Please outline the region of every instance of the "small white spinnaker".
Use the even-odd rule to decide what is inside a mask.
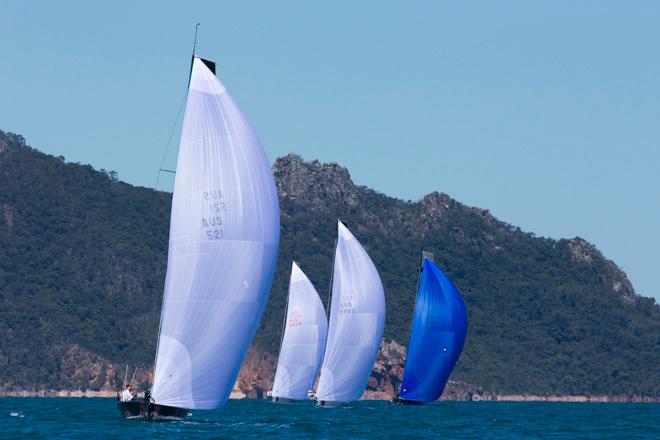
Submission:
[[[305,400],[308,396],[308,391],[312,389],[322,359],[327,337],[327,318],[323,304],[313,285],[297,264],[293,261],[289,289],[289,293],[284,334],[281,346],[276,373],[271,394],[274,400],[282,398],[294,400]]]
[[[328,339],[319,382],[315,398],[319,403],[332,402],[347,402],[359,399],[365,389],[377,355],[383,333],[385,314],[385,300],[383,287],[377,270],[364,248],[342,223],[338,221],[338,238],[335,254]]]

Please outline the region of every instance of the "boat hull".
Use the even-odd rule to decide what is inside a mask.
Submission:
[[[348,402],[327,401],[323,400],[316,400],[316,405],[320,407],[339,407],[344,406],[348,404]]]
[[[391,402],[391,403],[399,405],[411,405],[416,406],[425,404],[424,403],[424,402],[409,400],[398,398],[393,398]]]
[[[272,397],[272,402],[275,403],[293,403],[297,402],[297,400],[288,398],[273,396]]]
[[[182,420],[189,414],[187,409],[151,403],[146,403],[144,399],[135,399],[127,402],[118,401],[117,406],[123,418],[130,419],[153,421],[169,421]]]

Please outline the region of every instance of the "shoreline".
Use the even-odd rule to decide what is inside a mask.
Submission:
[[[7,397],[18,397],[33,398],[35,397],[44,398],[116,398],[118,393],[117,391],[105,390],[96,391],[66,390],[42,390],[38,391],[0,391],[0,398]],[[230,395],[230,399],[235,400],[240,400],[246,398],[242,392],[238,392],[232,391]]]
[[[594,396],[574,395],[553,395],[549,396],[529,395],[494,395],[484,396],[474,395],[469,399],[461,399],[451,398],[438,400],[469,401],[477,402],[481,401],[492,402],[539,402],[562,403],[660,403],[660,396],[622,395],[609,396],[605,395]],[[88,390],[84,392],[80,390],[42,390],[38,391],[0,391],[0,397],[51,398],[116,398],[118,392],[106,390],[94,391]],[[367,393],[359,400],[382,400],[389,401],[392,396],[376,393],[371,395]],[[247,398],[245,393],[233,391],[230,396],[230,400],[241,400]]]

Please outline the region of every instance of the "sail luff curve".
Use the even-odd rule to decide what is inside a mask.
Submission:
[[[409,401],[424,402],[435,401],[440,397],[463,348],[467,327],[467,315],[465,305],[457,289],[448,277],[429,258],[424,258],[421,277],[418,289],[406,362],[399,398]]]
[[[255,332],[264,309],[272,282],[279,241],[279,210],[276,188],[269,163],[255,132],[225,88],[199,57],[194,57],[180,142],[172,204],[167,271],[152,395],[157,404],[194,409],[212,409],[223,405],[228,399],[242,361]]]
[[[319,368],[325,347],[327,335],[327,318],[323,304],[317,292],[310,281],[297,264],[293,261],[289,289],[289,295],[284,335],[281,346],[276,373],[273,384],[272,396],[277,397],[298,400],[307,399],[308,393],[312,388]]]
[[[385,300],[383,287],[377,270],[364,248],[342,223],[338,221],[338,238],[335,254],[330,318],[327,344],[316,394],[316,401],[339,402],[347,402],[359,399],[365,389],[377,355],[382,337],[385,317]]]

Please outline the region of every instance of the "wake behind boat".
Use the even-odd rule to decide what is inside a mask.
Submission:
[[[213,409],[223,406],[228,399],[247,349],[255,333],[266,303],[273,277],[279,242],[279,209],[276,189],[270,166],[256,134],[234,101],[215,75],[215,63],[193,55],[186,107],[180,141],[172,203],[167,270],[154,374],[152,395],[140,400],[118,403],[122,416],[147,420],[185,417],[189,409]]]

